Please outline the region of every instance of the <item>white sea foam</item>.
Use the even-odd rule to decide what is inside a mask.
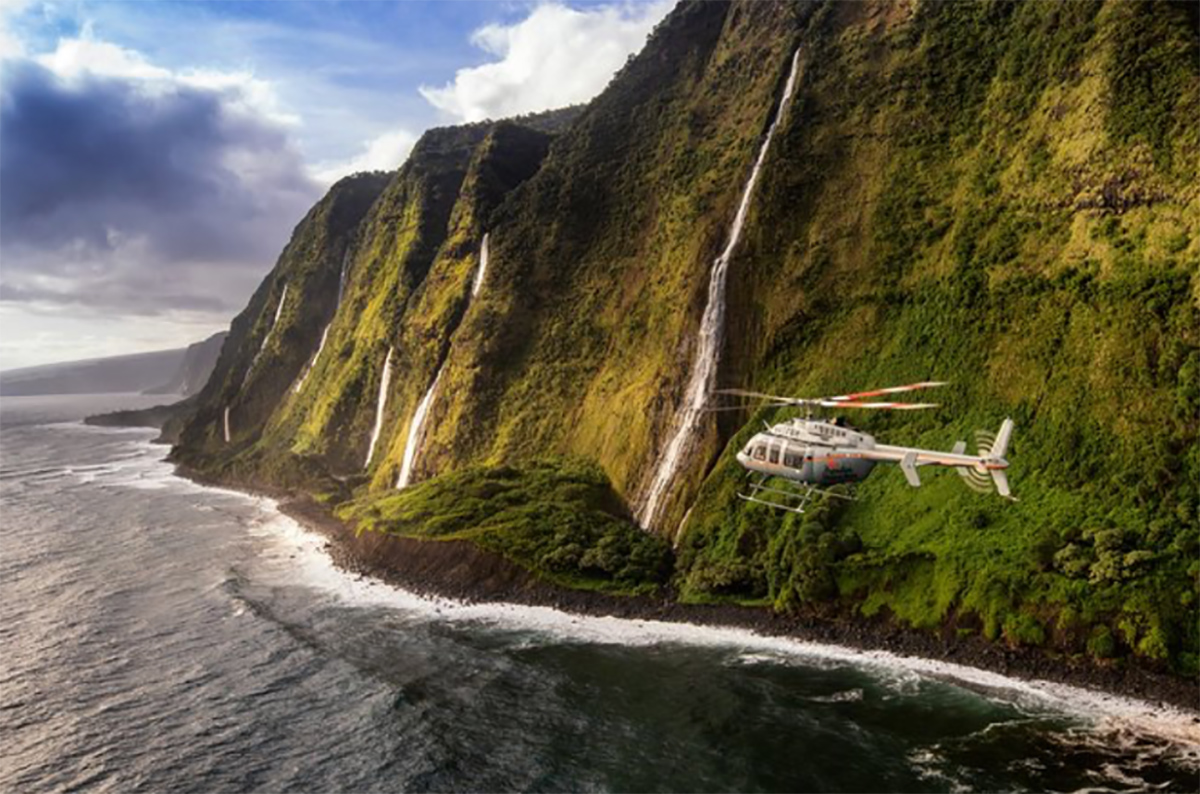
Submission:
[[[726,245],[711,267],[706,304],[701,320],[696,354],[680,411],[675,417],[671,437],[658,461],[653,478],[637,512],[638,521],[645,529],[654,527],[667,487],[676,477],[678,469],[690,452],[696,435],[702,426],[709,397],[715,387],[721,350],[724,340],[725,312],[725,295],[729,263],[739,242],[756,185],[773,137],[789,105],[798,71],[800,53],[798,48],[792,58],[790,72],[774,118],[763,141],[748,179],[745,184]]]
[[[156,432],[152,429],[144,427],[123,427],[99,425],[91,425],[79,420],[47,423],[43,427],[76,433],[105,435],[122,434],[141,435],[149,437],[155,436]]]
[[[261,531],[285,543],[288,554],[295,554],[302,581],[351,605],[388,608],[420,613],[437,620],[463,621],[507,631],[533,632],[550,641],[638,647],[673,645],[737,649],[743,662],[798,663],[820,667],[852,666],[868,671],[901,694],[915,693],[923,680],[937,680],[961,684],[1034,713],[1063,713],[1087,719],[1096,731],[1154,736],[1172,742],[1200,767],[1200,726],[1194,722],[1195,714],[1175,708],[1048,681],[1015,679],[997,673],[942,661],[899,655],[883,650],[862,650],[790,638],[765,636],[747,629],[611,617],[581,616],[546,607],[501,603],[469,604],[447,599],[420,596],[373,579],[351,575],[336,567],[325,551],[325,540],[290,518],[278,513],[261,525]],[[849,701],[859,696],[850,691],[838,699]],[[263,500],[264,507],[274,510],[269,500]]]
[[[580,616],[545,607],[504,604],[467,604],[447,599],[421,596],[370,578],[350,574],[338,568],[326,551],[326,540],[280,512],[275,501],[228,489],[203,486],[174,474],[171,465],[165,461],[166,449],[145,439],[129,442],[143,457],[124,466],[107,485],[140,487],[138,482],[156,478],[172,489],[225,496],[258,508],[261,518],[250,530],[275,542],[275,552],[296,567],[296,580],[347,605],[395,609],[436,620],[460,621],[542,637],[542,641],[646,647],[668,645],[729,648],[736,651],[739,663],[802,664],[827,668],[847,665],[868,671],[899,692],[910,691],[927,679],[960,683],[1035,713],[1063,713],[1088,720],[1088,735],[1071,739],[1104,743],[1136,742],[1147,736],[1170,742],[1176,756],[1200,768],[1200,728],[1194,712],[1068,685],[1038,680],[1024,680],[957,664],[900,655],[881,650],[866,651],[791,638],[762,636],[748,629],[610,617]]]

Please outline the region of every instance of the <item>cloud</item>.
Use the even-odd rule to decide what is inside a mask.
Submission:
[[[168,80],[172,76],[170,71],[150,64],[141,54],[110,43],[94,39],[86,27],[81,37],[60,40],[55,51],[36,57],[35,61],[60,77],[67,79],[77,79],[90,76],[103,76],[121,78]]]
[[[674,0],[660,0],[646,4],[617,4],[577,10],[553,1],[539,6],[525,19],[512,25],[488,25],[474,32],[471,43],[499,59],[481,66],[457,70],[454,80],[441,88],[422,86],[419,91],[432,104],[454,119],[470,122],[550,109],[587,101],[602,90],[630,55],[640,50],[651,30],[670,10]]]
[[[55,51],[38,58],[7,61],[0,85],[0,250],[5,264],[0,279],[0,302],[70,305],[117,314],[152,315],[181,309],[227,315],[237,309],[278,255],[292,228],[321,193],[288,135],[288,117],[275,104],[269,84],[242,73],[195,72],[175,73],[148,62],[141,54],[87,36],[61,41]]]
[[[418,139],[418,135],[402,129],[385,133],[367,142],[360,154],[346,161],[320,164],[314,168],[313,175],[324,184],[331,184],[342,177],[358,172],[369,171],[389,171],[397,169],[405,160]]]
[[[18,15],[30,4],[30,0],[0,0],[0,59],[18,58],[24,55],[25,51],[24,43],[10,28],[10,18]]]

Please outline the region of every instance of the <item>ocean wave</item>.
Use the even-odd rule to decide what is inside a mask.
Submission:
[[[630,646],[681,645],[738,649],[744,663],[785,663],[793,659],[810,665],[851,665],[867,671],[900,694],[928,679],[961,684],[1032,714],[1059,713],[1088,721],[1090,741],[1122,741],[1151,736],[1171,743],[1173,754],[1200,769],[1200,725],[1192,712],[1050,681],[1017,679],[997,673],[948,662],[900,655],[884,650],[862,650],[792,638],[764,636],[747,629],[600,616],[582,616],[547,607],[497,603],[466,603],[444,598],[419,595],[382,582],[346,572],[336,566],[326,550],[327,540],[279,511],[276,501],[228,489],[201,485],[176,475],[165,459],[166,449],[143,440],[132,442],[146,461],[135,477],[103,484],[135,487],[160,487],[220,495],[258,506],[259,517],[250,524],[249,532],[274,540],[266,553],[286,558],[299,581],[350,606],[390,608],[438,620],[461,621],[507,631],[533,632],[549,641]],[[110,428],[97,428],[104,432],[121,432]]]
[[[1088,720],[1093,736],[1125,733],[1131,736],[1154,736],[1178,746],[1174,755],[1200,768],[1200,728],[1195,714],[1171,707],[1048,681],[1017,679],[981,669],[941,661],[894,654],[884,650],[863,650],[791,638],[763,636],[747,629],[611,617],[577,615],[547,607],[497,603],[469,604],[449,599],[422,596],[379,581],[347,573],[337,567],[325,550],[326,540],[278,510],[274,502],[264,499],[259,504],[268,513],[253,531],[276,538],[282,545],[275,552],[293,559],[298,575],[307,585],[327,593],[352,606],[394,608],[444,620],[466,621],[504,630],[533,631],[550,639],[569,642],[630,646],[681,645],[738,649],[747,658],[760,662],[792,659],[817,666],[831,664],[852,665],[874,673],[877,679],[901,693],[914,691],[924,680],[937,680],[965,685],[1031,714],[1058,713]]]

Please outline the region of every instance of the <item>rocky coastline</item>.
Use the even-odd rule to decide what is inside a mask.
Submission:
[[[687,604],[678,602],[669,591],[658,597],[631,597],[562,588],[545,582],[505,558],[463,541],[428,541],[370,532],[359,533],[309,496],[267,488],[254,492],[275,499],[280,511],[326,539],[326,550],[337,566],[350,573],[372,578],[424,596],[445,598],[470,603],[505,603],[548,607],[575,614],[747,629],[760,634],[838,645],[865,651],[875,650],[974,667],[1020,679],[1055,682],[1195,712],[1194,721],[1200,725],[1200,683],[1130,663],[1101,665],[1092,661],[1056,657],[1035,648],[1009,648],[977,636],[959,637],[952,626],[940,633],[899,626],[886,618],[831,614],[779,614],[763,608],[725,604]],[[182,470],[180,474],[204,483],[232,487]]]

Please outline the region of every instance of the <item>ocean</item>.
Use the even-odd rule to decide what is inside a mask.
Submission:
[[[151,430],[92,428],[78,421],[87,413],[152,404],[162,398],[95,395],[48,398],[4,398],[0,415],[0,791],[996,791],[1196,791],[1200,786],[1200,727],[1194,715],[1067,687],[1018,681],[971,669],[722,629],[569,615],[546,608],[464,604],[425,598],[337,570],[324,551],[324,542],[278,512],[270,501],[176,478]]]

